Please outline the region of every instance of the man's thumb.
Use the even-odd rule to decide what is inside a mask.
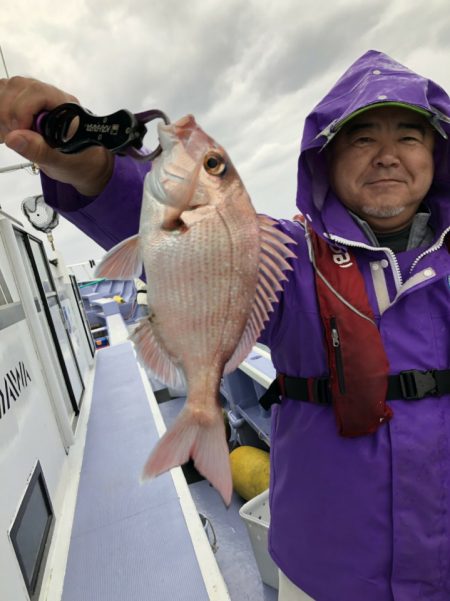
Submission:
[[[12,150],[23,156],[25,158],[33,162],[41,162],[45,156],[47,148],[44,148],[47,146],[41,136],[35,132],[27,130],[22,130],[20,131],[14,131],[7,135],[5,139],[5,144]]]

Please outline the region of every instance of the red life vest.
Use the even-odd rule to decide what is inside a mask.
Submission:
[[[376,325],[374,315],[367,296],[364,279],[352,254],[348,251],[329,244],[314,232],[311,228],[307,227],[307,234],[311,242],[312,258],[315,269],[315,281],[321,317],[324,329],[329,369],[329,380],[334,409],[340,434],[351,437],[375,432],[381,424],[392,417],[393,412],[386,402],[386,395],[388,384],[389,365],[381,336]]]

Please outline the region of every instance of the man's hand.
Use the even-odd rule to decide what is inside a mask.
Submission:
[[[0,79],[0,142],[5,144],[28,160],[36,163],[45,174],[55,180],[73,185],[82,194],[88,196],[97,195],[104,189],[112,174],[114,160],[112,154],[104,148],[94,147],[74,155],[67,155],[49,147],[41,135],[31,129],[36,115],[45,110],[50,110],[63,103],[69,102],[80,103],[75,97],[55,87],[31,78],[13,77],[9,79]]]

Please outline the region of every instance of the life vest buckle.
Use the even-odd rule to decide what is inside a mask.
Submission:
[[[418,400],[437,393],[437,382],[435,376],[434,370],[423,371],[415,370],[408,370],[399,373],[400,385],[402,393],[404,399],[409,400]]]

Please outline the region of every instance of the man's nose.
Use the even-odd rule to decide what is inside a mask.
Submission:
[[[389,167],[398,166],[400,162],[397,151],[395,143],[386,143],[381,145],[378,150],[373,159],[374,166],[379,167]]]

